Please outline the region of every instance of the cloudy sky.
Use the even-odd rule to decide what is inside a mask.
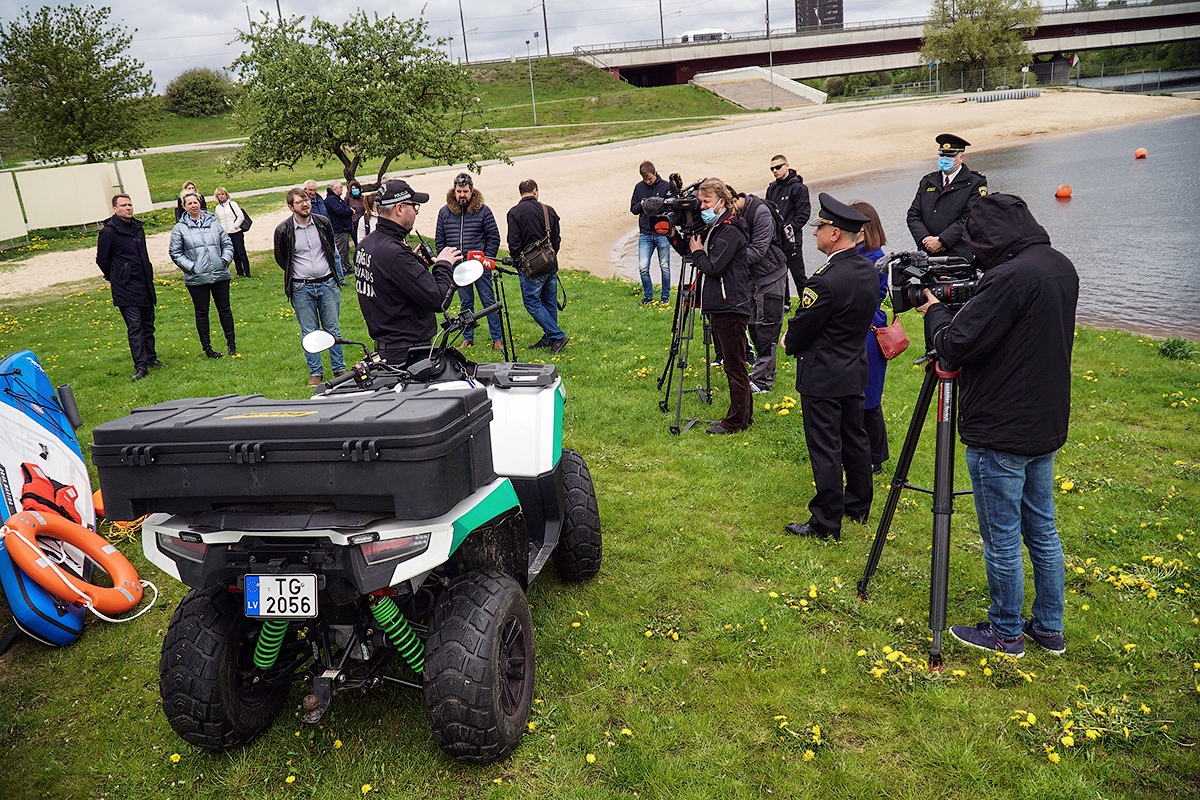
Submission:
[[[173,76],[193,66],[225,68],[240,51],[235,30],[248,27],[247,11],[256,22],[264,11],[276,16],[276,0],[177,0],[151,4],[141,0],[95,0],[94,6],[110,5],[113,19],[136,31],[130,50],[152,71],[160,91]],[[654,0],[544,0],[552,53],[565,53],[579,45],[659,38],[659,4]],[[465,21],[467,53],[472,61],[526,54],[525,39],[531,39],[545,51],[541,0],[460,0]],[[688,30],[713,27],[735,32],[763,30],[764,0],[661,0],[662,24],[668,38]],[[454,37],[449,46],[457,60],[463,56],[458,0],[439,0],[425,4],[406,2],[365,6],[369,12],[414,16],[424,13],[433,35]],[[930,0],[844,0],[847,22],[925,16]],[[277,0],[284,15],[316,16],[340,23],[361,4],[361,0]],[[795,25],[794,0],[773,0],[772,29],[789,29]],[[0,0],[0,22],[12,20],[28,4],[17,0]]]

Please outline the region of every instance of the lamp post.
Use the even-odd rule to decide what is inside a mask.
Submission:
[[[459,0],[458,5],[460,13],[460,22],[462,29],[463,37],[462,42],[463,40],[464,61],[469,64],[469,55],[467,47],[467,41],[465,25],[465,19],[463,15],[462,5],[462,1]]]
[[[531,101],[533,112],[533,122],[535,126],[537,125],[536,108],[536,102],[534,90],[534,85],[532,72],[530,46],[530,40],[526,40],[527,50],[527,64],[528,68],[531,93]],[[534,34],[536,38],[536,31]]]
[[[775,108],[774,95],[773,53],[770,33],[771,33],[769,17],[769,0],[766,0],[766,8],[764,18],[766,26],[766,35],[768,46],[769,59],[770,87],[770,102],[771,108]]]

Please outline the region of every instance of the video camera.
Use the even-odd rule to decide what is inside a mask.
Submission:
[[[679,173],[672,173],[669,179],[670,188],[666,198],[652,197],[644,199],[641,204],[641,211],[649,215],[662,218],[686,237],[701,232],[706,226],[700,216],[701,204],[697,194],[698,189],[703,179],[684,187]]]
[[[953,312],[957,312],[975,293],[982,273],[971,265],[968,259],[955,256],[930,256],[923,251],[892,254],[885,265],[890,275],[890,294],[894,312],[898,314],[925,303],[927,299],[923,291],[927,289]]]

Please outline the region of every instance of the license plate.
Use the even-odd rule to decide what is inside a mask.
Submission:
[[[245,579],[245,614],[250,617],[271,618],[307,618],[317,616],[317,575],[247,575]]]

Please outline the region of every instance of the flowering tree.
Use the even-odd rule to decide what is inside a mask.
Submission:
[[[290,167],[306,155],[321,165],[334,158],[342,163],[345,179],[353,179],[363,159],[383,158],[376,179],[380,179],[398,156],[423,157],[447,164],[465,162],[474,170],[482,159],[501,157],[494,135],[484,129],[474,79],[469,70],[451,63],[437,46],[443,42],[429,38],[424,19],[398,19],[395,15],[370,17],[360,9],[341,26],[314,17],[306,28],[303,16],[273,23],[269,19],[238,36],[249,48],[232,63],[246,90],[235,106],[236,123],[250,138],[234,157],[234,168],[251,170]]]
[[[1036,0],[934,0],[924,28],[921,54],[928,61],[938,60],[954,69],[972,70],[1022,66],[1030,62],[1033,55],[1023,40],[1034,33],[1041,17],[1041,7]]]

